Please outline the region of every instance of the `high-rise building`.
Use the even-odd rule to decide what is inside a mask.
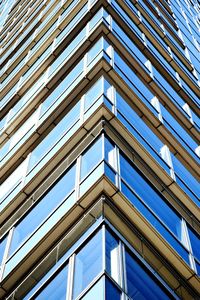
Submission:
[[[0,141],[1,145],[0,240],[0,299],[15,300],[27,299],[48,300],[104,300],[129,300],[200,299],[200,244],[199,159],[200,153],[199,142],[200,50],[200,7],[197,0],[5,0],[0,2],[0,66],[1,82]]]

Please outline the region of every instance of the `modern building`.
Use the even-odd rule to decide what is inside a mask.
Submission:
[[[54,300],[104,300],[129,300],[200,299],[200,243],[199,160],[200,152],[199,143],[200,55],[200,6],[196,0],[8,0],[2,0],[0,6],[0,66],[1,82],[0,141],[1,145],[0,240],[0,299],[15,300],[27,299]]]

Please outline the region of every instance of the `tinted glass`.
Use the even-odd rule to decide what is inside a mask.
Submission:
[[[99,300],[103,300],[104,298],[104,283],[103,279],[100,279],[87,293],[83,298],[80,299],[85,300],[95,300],[93,299]]]
[[[99,231],[77,254],[75,260],[75,269],[74,280],[73,295],[73,299],[75,299],[88,285],[100,272],[102,269],[102,231]]]
[[[106,270],[114,280],[116,280],[119,284],[119,253],[118,244],[118,240],[113,237],[110,232],[106,230]]]
[[[200,238],[194,231],[191,227],[188,226],[188,231],[190,240],[193,253],[195,257],[199,259],[200,262]]]
[[[97,164],[102,158],[102,139],[100,139],[92,145],[82,156],[81,161],[81,179],[85,177]]]
[[[41,222],[45,220],[45,219],[56,207],[64,198],[74,187],[75,181],[75,166],[73,166],[48,192],[42,199],[30,212],[14,229],[13,235],[10,248],[10,254],[13,253],[20,244],[38,227]]]
[[[61,270],[59,274],[54,277],[51,281],[42,291],[35,299],[40,300],[48,299],[49,300],[62,300],[66,299],[67,287],[68,268],[68,266],[67,266]]]
[[[152,299],[150,300],[170,299],[169,297],[162,289],[157,283],[155,279],[149,273],[130,255],[128,251],[126,251],[125,255],[126,269],[127,291],[128,294],[132,299],[137,300]]]
[[[121,155],[120,158],[120,167],[121,175],[126,181],[133,189],[143,200],[158,216],[169,228],[177,237],[181,239],[181,219],[164,200],[154,189],[148,182],[132,165]]]
[[[105,299],[108,300],[112,300],[110,299],[116,300],[120,300],[121,296],[121,293],[117,288],[110,280],[106,278],[105,287]]]

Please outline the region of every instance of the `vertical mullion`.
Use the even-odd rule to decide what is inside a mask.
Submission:
[[[117,179],[117,186],[121,192],[121,183],[120,168],[120,158],[119,149],[116,145],[115,148],[116,146],[116,152],[115,150],[116,154],[116,163]]]
[[[102,281],[103,279],[103,300],[106,300],[106,276],[103,276]]]
[[[105,145],[105,137],[106,139],[104,132],[102,135],[102,150],[101,148],[102,152],[102,160],[105,160],[105,150],[106,152]]]
[[[84,94],[81,98],[80,103],[80,115],[79,116],[80,120],[80,124],[83,124],[84,120],[84,114],[85,100],[85,96]]]
[[[6,245],[4,252],[4,254],[2,260],[1,268],[0,273],[0,282],[3,278],[3,275],[6,263],[6,261],[8,257],[9,251],[11,244],[13,234],[15,227],[14,227],[9,231],[7,240]]]
[[[123,243],[121,243],[121,252],[122,266],[122,270],[123,282],[123,286],[122,286],[126,293],[126,295],[128,291],[127,288],[126,272],[126,268],[125,257],[125,247]]]
[[[87,77],[86,74],[87,76],[87,72],[88,60],[88,53],[86,53],[83,58],[83,76],[86,77]]]
[[[119,267],[119,284],[122,288],[123,290],[124,286],[124,280],[123,265],[124,265],[123,262],[122,244],[121,240],[119,240],[118,253],[119,261],[118,259]]]
[[[102,254],[103,263],[102,261],[103,267],[103,272],[107,271],[106,270],[106,230],[105,223],[102,227],[102,248],[103,254],[102,252],[103,256]]]
[[[28,154],[30,155],[28,155],[23,163],[24,163],[24,167],[22,173],[21,182],[22,188],[24,187],[26,180],[26,178],[28,170],[30,160],[32,152],[30,153]]]
[[[67,289],[66,300],[72,300],[73,294],[73,285],[74,277],[75,261],[75,253],[70,257],[69,262],[68,276],[67,285]]]
[[[112,93],[111,91],[111,100],[113,104],[113,112],[116,117],[117,115],[117,100],[116,93],[116,89],[113,85],[111,89]]]
[[[183,218],[182,221],[182,230],[183,228],[182,232],[184,240],[186,245],[185,245],[189,251],[189,258],[190,264],[192,269],[197,273],[195,261],[193,255],[192,247],[191,244],[188,231],[186,222]]]
[[[81,154],[77,159],[76,164],[76,168],[75,183],[75,197],[76,201],[78,200],[79,196],[79,191],[80,183],[79,185],[80,180],[81,168]]]

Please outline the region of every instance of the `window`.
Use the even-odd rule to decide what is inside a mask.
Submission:
[[[12,240],[9,251],[10,255],[17,249],[19,245],[23,243],[33,232],[61,202],[74,188],[75,184],[75,164],[67,172],[42,198],[30,212],[30,213],[25,216],[21,221],[14,229]]]
[[[122,178],[129,184],[136,193],[156,214],[181,241],[181,219],[164,200],[156,191],[147,180],[145,177],[145,180],[136,168],[133,168],[124,156],[120,154],[120,170]]]
[[[117,239],[107,230],[106,231],[106,270],[115,281],[119,284],[120,282],[119,257],[119,243]]]
[[[99,231],[76,255],[75,260],[75,266],[73,294],[73,299],[75,299],[87,286],[102,270],[102,231]]]
[[[101,161],[103,157],[102,148],[102,139],[100,139],[94,143],[82,156],[81,159],[81,180],[88,174],[89,174],[92,169]]]
[[[190,240],[192,251],[194,256],[200,261],[200,238],[190,226],[188,226],[188,232]]]
[[[38,300],[42,300],[46,299],[51,300],[64,300],[66,299],[67,289],[68,270],[68,266],[66,266],[57,274],[39,294],[39,295],[34,298],[34,299]]]
[[[85,232],[81,237],[65,254],[60,243],[57,247],[61,246],[61,250],[62,254],[57,261],[57,253],[54,264],[50,270],[46,273],[41,272],[41,276],[45,275],[41,280],[38,278],[39,283],[22,299],[49,299],[54,300],[61,299],[66,299],[67,290],[72,291],[72,296],[68,299],[74,299],[95,300],[108,300],[113,299],[117,300],[124,299],[127,295],[133,299],[151,299],[156,300],[165,299],[175,299],[168,288],[161,283],[158,275],[153,274],[147,263],[145,264],[140,257],[135,256],[134,251],[126,241],[121,241],[116,230],[114,234],[109,224],[101,224],[99,230],[97,225]],[[47,269],[49,266],[48,257],[42,262],[47,261]],[[49,257],[52,263],[52,256],[50,253]],[[67,274],[70,269],[70,275]]]
[[[112,281],[106,278],[105,287],[105,300],[115,299],[116,300],[120,300],[121,298],[121,293],[117,287],[111,282]]]
[[[99,280],[87,293],[83,298],[80,299],[84,300],[95,300],[93,299],[100,300],[104,300],[104,282],[103,278]]]
[[[169,299],[171,298],[162,290],[155,278],[154,278],[145,270],[144,265],[142,268],[141,266],[135,258],[126,250],[125,254],[126,274],[127,292],[129,296],[133,299],[143,300],[147,299],[147,300],[151,299],[152,300],[158,300],[163,299],[161,300]]]

